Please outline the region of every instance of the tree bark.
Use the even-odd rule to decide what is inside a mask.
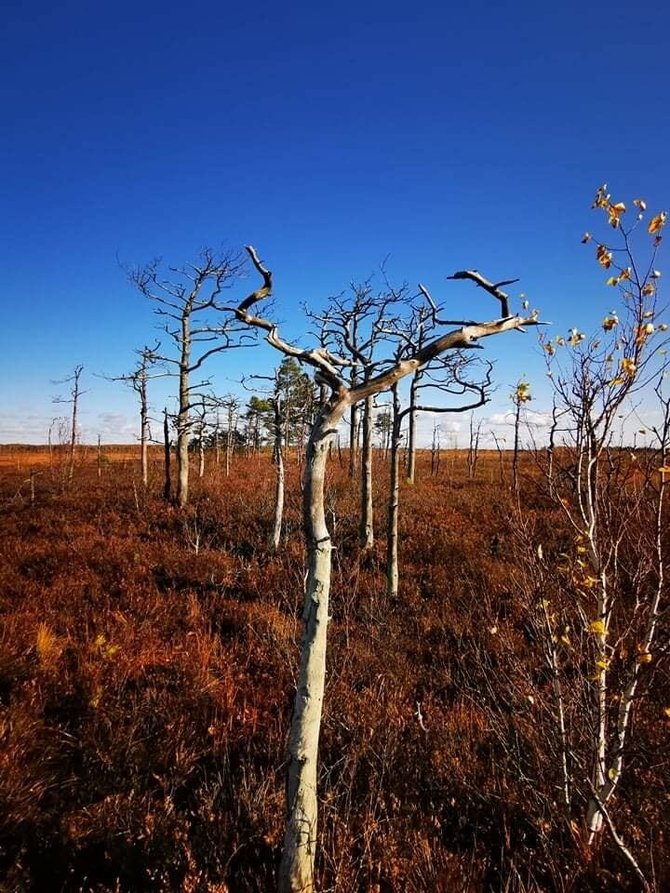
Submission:
[[[140,369],[138,387],[140,399],[140,432],[141,474],[143,486],[148,487],[148,452],[149,430],[149,422],[147,388],[146,356],[142,358],[142,368]]]
[[[308,569],[303,611],[304,631],[301,650],[301,663],[288,747],[287,824],[279,873],[279,893],[312,893],[317,829],[317,762],[326,666],[326,649],[332,544],[325,517],[324,498],[325,474],[330,443],[338,424],[347,408],[347,400],[335,397],[322,407],[308,442],[304,476],[303,507],[303,521],[308,553]]]
[[[399,578],[398,565],[398,532],[400,449],[402,415],[400,409],[400,403],[397,384],[392,387],[393,409],[393,417],[391,437],[390,474],[387,533],[386,592],[388,600],[395,600],[398,595]]]
[[[373,548],[374,540],[373,502],[372,485],[372,456],[373,434],[373,397],[367,397],[364,402],[363,417],[362,473],[360,538],[361,546],[365,549]]]
[[[164,482],[163,495],[165,500],[169,502],[171,498],[171,460],[170,451],[171,449],[169,431],[169,425],[167,409],[164,409],[164,422],[163,426],[164,440]]]
[[[272,539],[271,544],[274,551],[278,550],[280,545],[283,517],[285,476],[283,452],[283,444],[281,410],[280,399],[277,397],[273,400],[275,436],[274,453],[276,473],[275,506]]]
[[[360,418],[360,413],[358,405],[353,405],[350,410],[349,433],[349,477],[353,479],[355,475],[358,457],[358,449]]]
[[[408,428],[407,479],[408,483],[414,484],[416,471],[416,416],[415,412],[416,402],[416,387],[421,371],[417,370],[411,378],[409,397]]]
[[[179,366],[179,409],[177,419],[177,447],[176,451],[177,465],[177,482],[176,501],[179,507],[184,507],[188,504],[189,492],[189,456],[188,452],[190,427],[189,420],[190,401],[189,380],[189,369],[191,346],[191,338],[189,313],[184,312],[182,319],[181,346],[181,356]]]

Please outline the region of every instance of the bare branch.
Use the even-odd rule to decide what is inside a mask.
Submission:
[[[505,318],[510,316],[509,303],[509,296],[501,290],[501,286],[511,284],[518,281],[519,279],[503,280],[496,284],[492,283],[486,279],[477,270],[467,270],[457,272],[447,278],[453,280],[468,279],[474,282],[477,286],[482,288],[498,300],[501,305],[501,315]]]

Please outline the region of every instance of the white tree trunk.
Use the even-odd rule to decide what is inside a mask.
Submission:
[[[279,875],[279,893],[311,893],[314,889],[314,865],[317,830],[317,762],[326,666],[326,650],[332,545],[325,518],[324,499],[325,474],[330,442],[337,426],[347,408],[346,400],[333,399],[322,408],[308,443],[304,477],[303,519],[308,555],[308,566],[303,615],[304,627],[299,676],[288,746],[287,823]]]
[[[279,398],[275,398],[274,404],[275,412],[275,445],[274,449],[275,455],[276,479],[275,504],[273,530],[271,545],[274,551],[279,550],[283,518],[285,475],[283,453],[283,442]]]
[[[418,370],[412,377],[410,387],[408,421],[408,426],[407,479],[408,483],[414,484],[416,471],[416,415],[415,411],[416,403],[416,386],[421,373]]]
[[[364,549],[371,549],[374,543],[373,503],[372,488],[372,454],[373,432],[373,397],[368,397],[365,401],[363,411],[362,477],[361,498],[360,542]]]
[[[393,400],[393,417],[391,439],[390,479],[387,530],[386,594],[389,600],[395,600],[398,595],[399,578],[398,563],[398,524],[399,502],[399,476],[401,427],[400,403],[396,385],[392,388]],[[411,419],[413,413],[409,413]]]

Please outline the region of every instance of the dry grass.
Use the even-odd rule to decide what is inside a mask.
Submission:
[[[283,812],[283,759],[298,655],[304,555],[300,535],[298,468],[290,460],[285,549],[275,556],[266,547],[272,512],[272,469],[267,457],[235,460],[231,479],[214,468],[193,485],[193,506],[181,513],[160,501],[160,456],[155,454],[150,493],[141,491],[135,450],[110,450],[99,479],[94,449],[82,453],[72,486],[64,485],[59,463],[47,450],[1,450],[0,605],[4,621],[0,644],[0,867],[5,891],[271,891],[281,843]],[[507,702],[511,672],[538,682],[541,659],[529,638],[526,609],[514,586],[516,502],[501,481],[498,454],[483,454],[476,480],[468,481],[464,454],[444,454],[438,476],[430,477],[427,456],[420,458],[418,484],[403,489],[401,508],[401,593],[397,604],[387,605],[384,594],[382,542],[364,556],[356,550],[358,496],[335,457],[329,473],[328,504],[335,512],[335,554],[328,679],[321,750],[321,839],[317,870],[322,891],[584,891],[636,889],[609,840],[587,860],[553,804],[557,779],[546,772],[538,715],[530,701]],[[670,888],[670,875],[663,865],[670,826],[667,730],[656,718],[668,695],[667,667],[661,664],[636,718],[639,744],[626,791],[625,829],[647,869],[654,863],[659,890]],[[546,550],[560,550],[567,535],[551,506],[530,486],[522,510],[541,531]],[[382,532],[386,473],[377,456],[377,527]],[[35,500],[23,484],[34,469]]]

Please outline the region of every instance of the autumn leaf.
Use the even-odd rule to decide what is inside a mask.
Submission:
[[[621,361],[620,365],[623,372],[627,375],[631,377],[635,375],[636,371],[636,364],[632,359],[624,357]]]
[[[661,228],[665,225],[667,217],[667,212],[663,211],[653,217],[648,226],[648,232],[653,235],[659,232]]]
[[[606,285],[609,286],[617,286],[619,283],[619,277],[615,276],[614,276],[607,278]]]
[[[589,627],[589,631],[595,634],[600,635],[605,634],[606,630],[605,624],[603,620],[598,619],[590,622]]]
[[[645,201],[643,199],[637,198],[633,200],[633,205],[637,207],[642,212],[646,211],[647,206]]]
[[[608,222],[612,227],[617,228],[620,224],[621,215],[626,212],[626,207],[624,203],[620,202],[615,204],[610,204],[607,206],[608,214]]]
[[[585,232],[581,240],[581,243],[584,244],[588,243],[592,238],[592,234],[589,232]]]
[[[603,184],[602,186],[598,187],[595,199],[592,208],[605,208],[608,206],[610,195],[606,192],[607,188],[607,184]]]
[[[612,254],[604,245],[599,245],[597,249],[596,256],[599,263],[606,269],[610,267],[612,263]]]
[[[604,319],[602,323],[602,328],[606,331],[610,331],[618,325],[619,321],[618,317],[613,315]]]

